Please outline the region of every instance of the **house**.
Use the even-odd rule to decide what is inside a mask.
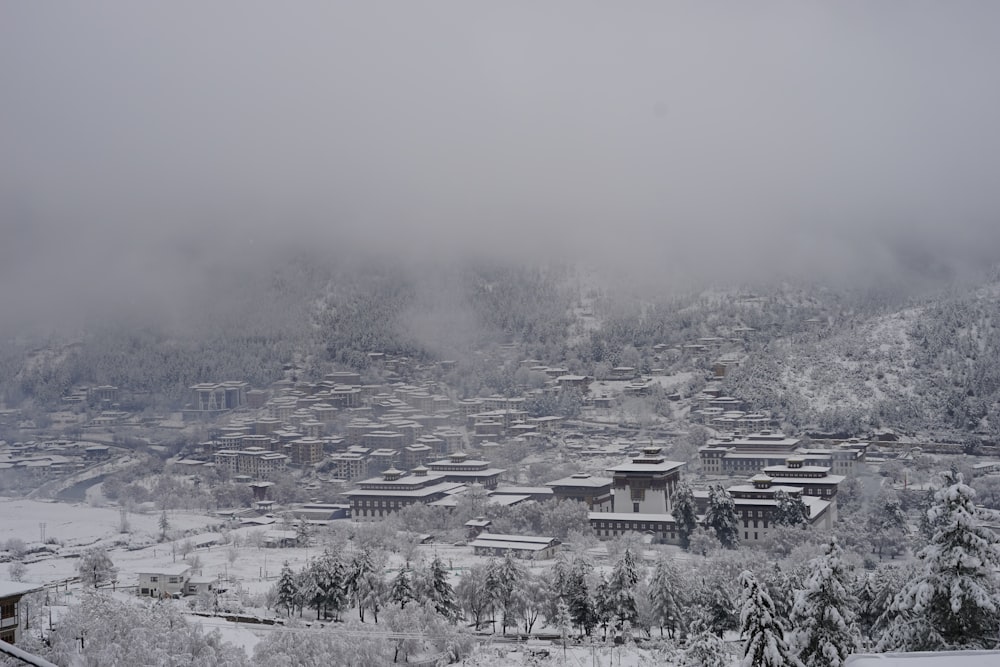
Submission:
[[[474,539],[478,537],[492,525],[492,521],[481,517],[480,517],[467,521],[464,525],[467,530],[467,535],[468,539]]]
[[[157,598],[170,597],[183,594],[186,586],[191,576],[192,568],[186,563],[178,563],[159,567],[153,570],[142,571],[138,572],[139,580],[138,588],[139,595]]]
[[[218,584],[218,577],[207,575],[193,575],[187,581],[184,590],[184,595],[195,595],[213,592],[216,588]]]
[[[28,594],[42,590],[38,585],[0,580],[0,640],[12,644],[18,644],[19,632],[19,603],[22,597]]]
[[[503,556],[509,553],[518,558],[541,560],[550,559],[554,557],[559,541],[552,537],[543,537],[516,535],[494,534],[484,532],[470,543],[476,555],[487,556]]]

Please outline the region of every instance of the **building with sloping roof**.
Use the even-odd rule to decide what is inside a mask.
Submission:
[[[42,587],[35,584],[0,580],[0,640],[12,644],[17,644],[20,636],[19,618],[20,620],[19,605],[21,598],[28,594],[42,590]]]
[[[394,468],[386,469],[380,477],[370,478],[359,483],[360,488],[345,493],[351,505],[352,517],[356,520],[373,520],[384,517],[407,506],[417,503],[428,504],[445,497],[448,493],[462,487],[463,484],[445,480],[445,473],[432,472],[421,466],[408,475]]]
[[[497,534],[483,532],[474,540],[470,544],[476,555],[495,557],[500,557],[509,553],[518,558],[539,560],[552,559],[560,542],[553,537],[545,537]]]
[[[633,458],[630,462],[608,469],[613,475],[614,498],[612,511],[621,512],[671,514],[671,498],[680,479],[680,472],[686,463],[666,460],[663,456],[661,447],[645,447],[639,456]]]

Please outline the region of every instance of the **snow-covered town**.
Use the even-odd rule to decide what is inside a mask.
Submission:
[[[0,667],[500,666],[833,667],[973,667],[1000,664],[1000,207],[996,186],[1000,5],[972,2],[796,3],[396,2],[273,3],[227,0],[143,4],[98,0],[82,4],[0,4],[0,555]]]

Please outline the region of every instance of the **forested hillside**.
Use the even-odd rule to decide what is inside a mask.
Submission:
[[[1000,288],[992,284],[979,288],[941,294],[880,315],[824,323],[820,331],[777,338],[751,352],[744,363],[726,379],[727,391],[749,401],[752,407],[774,409],[783,413],[790,424],[830,431],[862,432],[870,428],[890,427],[912,432],[951,431],[992,438],[1000,435],[1000,333],[997,328],[1000,311]]]
[[[372,351],[410,355],[418,359],[455,359],[458,363],[444,380],[462,397],[495,392],[510,394],[540,381],[516,363],[501,365],[477,353],[498,344],[516,344],[518,357],[566,367],[570,372],[602,376],[615,366],[707,374],[716,353],[742,358],[725,379],[725,391],[745,400],[750,408],[772,410],[791,427],[859,434],[881,427],[991,439],[1000,435],[1000,336],[1000,281],[916,297],[886,290],[832,289],[827,286],[778,284],[745,289],[635,295],[627,285],[602,285],[578,268],[468,262],[449,266],[399,266],[359,259],[332,264],[302,257],[275,266],[260,267],[212,286],[227,298],[216,299],[211,288],[191,296],[182,312],[95,322],[68,332],[54,332],[44,341],[7,340],[0,347],[0,395],[7,406],[55,404],[74,384],[110,384],[153,396],[161,406],[180,407],[187,387],[198,382],[244,379],[259,387],[280,378],[284,368],[315,380],[333,364],[365,371]],[[683,348],[702,337],[720,337],[729,341],[712,355],[688,355]]]

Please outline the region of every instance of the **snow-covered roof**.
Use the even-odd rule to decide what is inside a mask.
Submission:
[[[177,563],[175,564],[169,564],[161,566],[157,566],[153,569],[140,570],[138,574],[144,574],[168,576],[181,576],[191,570],[191,566],[186,563]]]
[[[682,462],[668,461],[664,461],[659,463],[627,463],[607,469],[611,472],[636,473],[666,473],[680,468],[686,464]]]
[[[5,581],[0,580],[0,598],[23,595],[43,589],[38,584],[33,584],[21,582]]]
[[[613,478],[591,476],[584,473],[579,473],[564,478],[549,482],[545,485],[552,487],[560,486],[571,487],[601,487],[609,485],[613,483]]]

